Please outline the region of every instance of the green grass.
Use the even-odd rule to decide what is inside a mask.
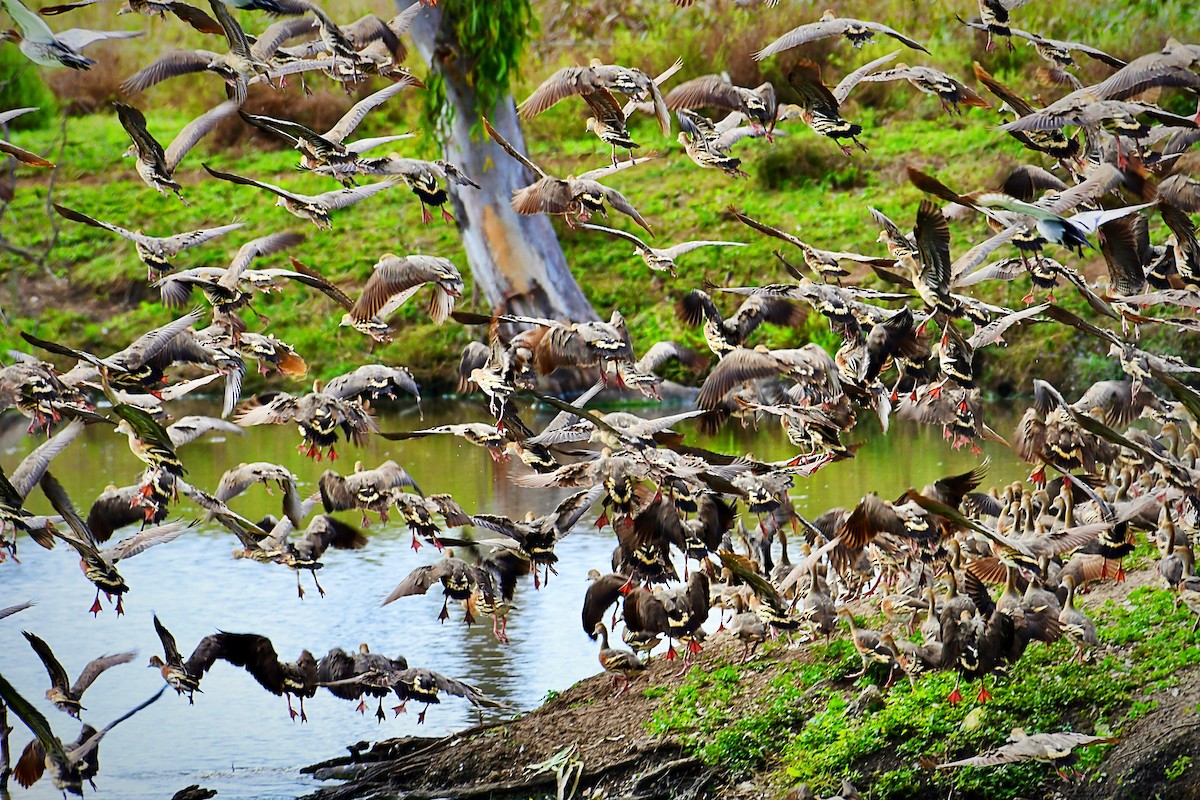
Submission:
[[[903,85],[867,87],[848,104],[847,116],[864,124],[868,151],[845,159],[833,144],[794,122],[784,127],[774,147],[755,139],[738,148],[750,178],[743,180],[696,168],[645,119],[633,123],[634,137],[665,156],[611,179],[654,225],[656,245],[698,236],[746,241],[752,245],[735,251],[708,249],[685,256],[677,279],[651,273],[623,242],[556,224],[570,266],[599,313],[622,309],[640,352],[661,337],[703,348],[699,330],[683,331],[670,309],[675,298],[708,279],[727,286],[788,280],[771,252],[778,243],[753,234],[728,214],[730,204],[823,247],[882,253],[865,208],[874,205],[907,228],[920,196],[904,179],[905,164],[931,171],[954,187],[994,186],[1013,164],[1039,160],[993,126],[1002,119],[995,111],[970,110],[961,118],[946,117],[932,100]],[[293,151],[264,149],[260,140],[241,140],[224,149],[206,140],[184,161],[179,177],[190,206],[152,192],[120,157],[129,142],[111,112],[68,119],[66,147],[56,140],[60,124],[52,118],[13,137],[20,144],[52,155],[60,164],[52,199],[101,219],[159,234],[242,220],[247,228],[180,258],[181,265],[224,264],[239,243],[277,229],[304,230],[310,239],[291,253],[355,293],[381,254],[420,252],[451,257],[467,277],[467,307],[473,291],[463,249],[450,225],[420,226],[416,199],[401,187],[334,215],[334,231],[325,233],[275,207],[269,195],[208,178],[200,162],[312,193],[331,188],[330,181],[296,172]],[[557,66],[599,56],[653,69],[682,54],[686,63],[681,79],[721,65],[744,83],[763,76],[745,54],[796,22],[794,15],[699,4],[688,13],[660,0],[643,0],[610,8],[604,4],[538,4],[544,41],[532,42],[516,92],[519,97]],[[16,347],[21,328],[104,352],[118,349],[139,331],[170,317],[157,304],[131,247],[99,231],[56,219],[59,232],[46,264],[66,285],[41,284],[43,303],[27,304],[18,276],[41,274],[6,257],[11,279],[0,300],[10,324],[0,335],[0,347]],[[336,374],[365,356],[410,365],[424,384],[448,385],[459,350],[479,332],[429,324],[419,297],[400,311],[397,341],[372,350],[364,337],[335,325],[341,312],[325,299],[297,288],[257,302],[275,334],[296,347],[321,377]],[[952,22],[953,5],[935,3],[930,14],[914,15],[908,0],[874,0],[854,12],[897,24],[930,45],[933,63],[965,76],[976,57],[1001,77],[1032,91],[1029,76],[1037,58],[1027,46],[984,54],[982,40]],[[1101,346],[1056,326],[1042,326],[1033,333],[1017,332],[1008,351],[983,355],[984,384],[1028,391],[1022,378],[1033,366],[1044,379],[1078,385],[1115,369]],[[1063,1],[1032,4],[1022,18],[1030,27],[1060,34],[1098,30],[1094,43],[1122,54],[1155,46],[1172,23],[1194,14],[1178,3],[1132,4],[1097,12]],[[556,174],[578,173],[605,161],[608,148],[583,131],[581,103],[564,102],[526,125],[534,159]],[[163,84],[142,97],[152,133],[166,143],[193,115],[217,99],[215,82],[205,76]],[[45,212],[48,175],[20,168],[17,197],[0,220],[0,236],[37,253],[55,236]],[[203,39],[168,23],[150,20],[155,35],[122,43],[114,56],[126,72],[167,46],[197,46]],[[366,120],[359,132],[367,136],[421,127],[421,97],[405,93]],[[814,340],[833,348],[838,342],[816,315],[800,331],[766,330],[760,340],[776,347]],[[862,54],[828,42],[809,55],[828,54],[827,81],[883,48],[876,43]],[[1023,278],[976,292],[991,300],[1017,306],[1029,283]],[[979,221],[953,225],[953,253],[960,254],[987,233]],[[45,88],[29,82],[27,68],[21,80],[0,88],[5,104]],[[100,26],[112,20],[98,7],[74,13],[71,24]],[[602,11],[609,39],[574,45]],[[338,15],[350,18],[365,10],[389,13],[387,2],[361,0]],[[402,152],[430,155],[437,149],[428,138],[398,144]],[[1145,338],[1146,346],[1177,353],[1180,343],[1160,334]],[[1072,309],[1083,306],[1066,287],[1058,293]],[[106,86],[105,67],[104,62],[88,75]],[[1094,64],[1083,64],[1085,78],[1105,74]],[[328,94],[314,105],[350,103]],[[616,214],[608,223],[632,229],[628,220]],[[1093,275],[1103,268],[1094,254],[1088,266]]]
[[[1078,666],[1070,662],[1074,649],[1067,643],[1031,647],[1009,675],[988,681],[995,700],[981,706],[969,701],[954,707],[945,701],[955,681],[948,672],[925,676],[913,690],[902,678],[886,693],[885,707],[874,713],[851,718],[845,711],[860,687],[884,677],[872,671],[853,688],[837,684],[841,676],[855,670],[860,662],[848,640],[810,646],[803,658],[771,665],[772,677],[766,690],[753,697],[742,691],[750,669],[767,669],[768,665],[709,665],[691,670],[683,684],[664,698],[648,727],[652,733],[681,735],[706,763],[722,767],[735,782],[757,772],[777,789],[805,782],[819,793],[835,788],[842,777],[866,780],[873,798],[903,798],[931,785],[940,793],[995,798],[1037,795],[1036,785],[1058,779],[1049,768],[1035,763],[930,773],[917,767],[922,757],[951,761],[1002,744],[1015,726],[1032,733],[1071,729],[1113,736],[1151,707],[1154,695],[1180,683],[1180,676],[1200,665],[1200,654],[1186,607],[1174,612],[1170,592],[1142,586],[1123,601],[1088,610],[1096,622],[1101,644],[1113,650],[1094,663]],[[1086,774],[1103,758],[1103,747],[1085,750],[1079,767]]]
[[[778,242],[753,235],[725,211],[730,204],[821,246],[880,252],[865,207],[877,207],[904,225],[912,217],[920,195],[897,174],[899,165],[909,163],[935,172],[953,185],[975,185],[974,156],[983,149],[1011,164],[1021,157],[1016,143],[990,130],[981,118],[919,120],[873,125],[869,153],[848,161],[829,143],[793,127],[772,147],[755,140],[742,150],[752,177],[740,180],[696,168],[677,152],[613,179],[659,231],[656,243],[701,236],[750,242],[736,251],[702,250],[685,256],[677,279],[652,274],[625,243],[559,226],[567,260],[600,314],[619,307],[628,318],[639,351],[660,338],[674,338],[702,349],[700,331],[682,329],[670,307],[678,296],[708,279],[727,286],[788,280],[771,252]],[[447,255],[464,269],[469,307],[472,287],[462,248],[451,225],[420,226],[417,201],[403,186],[334,215],[334,231],[323,232],[275,207],[267,194],[211,179],[199,169],[199,162],[311,193],[330,188],[322,179],[295,171],[293,152],[246,149],[210,152],[202,142],[179,175],[189,206],[149,190],[120,156],[128,142],[114,115],[103,114],[69,120],[66,148],[56,148],[57,128],[26,131],[20,142],[60,158],[53,200],[104,220],[161,234],[241,220],[247,228],[188,253],[179,261],[185,266],[225,263],[236,247],[249,238],[280,229],[300,230],[310,238],[291,253],[354,293],[383,252]],[[16,297],[4,305],[13,324],[0,335],[0,347],[16,347],[19,328],[47,337],[68,336],[73,343],[103,352],[117,349],[140,330],[169,318],[144,285],[145,271],[128,244],[98,230],[57,219],[58,237],[47,264],[75,290],[100,300],[116,312],[81,328],[71,304],[24,313]],[[259,301],[255,307],[270,319],[270,331],[296,347],[326,377],[362,359],[369,343],[357,333],[335,326],[341,311],[324,297],[295,288]],[[371,356],[410,365],[424,382],[444,382],[471,332],[452,325],[432,326],[418,297],[400,312],[400,336]],[[993,383],[1023,373],[1030,360],[1058,353],[1057,364],[1039,364],[1039,372],[1052,381],[1070,372],[1072,347],[1091,354],[1092,364],[1112,369],[1099,344],[1081,340],[1062,348],[1073,335],[1058,327],[1049,332],[1056,346],[1049,351],[1040,337],[986,362]],[[22,169],[17,194],[0,231],[16,245],[39,252],[53,236],[45,212],[47,177]],[[534,158],[561,174],[581,171],[604,157],[601,144],[580,135],[556,144],[536,133],[543,120],[530,123]],[[815,315],[803,330],[767,330],[762,340],[773,347],[814,340],[837,347],[825,322]],[[149,113],[149,128],[166,141],[187,122],[182,114]],[[988,290],[988,298],[1015,305],[1028,287],[1024,279]],[[986,231],[979,223],[954,228],[954,253],[961,252]],[[835,186],[846,169],[855,171],[852,185]],[[377,121],[367,120],[364,136],[384,130]],[[1059,293],[1075,309],[1083,307],[1066,288]],[[628,229],[627,219],[609,220]],[[553,111],[544,124],[554,127]]]

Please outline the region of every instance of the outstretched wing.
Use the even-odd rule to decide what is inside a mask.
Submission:
[[[27,631],[23,631],[24,636],[40,659],[46,669],[53,687],[66,693],[70,685],[69,677],[65,669],[58,660],[49,646],[44,640],[34,634]]]
[[[529,169],[541,178],[549,177],[547,173],[535,164],[526,156],[511,144],[500,134],[495,130],[485,116],[482,119],[484,127],[490,138],[494,141],[511,156]]]
[[[213,169],[206,164],[202,164],[205,170],[218,179],[241,185],[253,186],[270,192],[282,198],[302,203],[302,198],[277,186],[230,173],[221,172]]]
[[[54,734],[47,720],[35,707],[22,697],[4,677],[0,674],[0,698],[10,709],[30,730],[37,738],[42,747],[55,759],[66,763],[68,757],[60,741]]]

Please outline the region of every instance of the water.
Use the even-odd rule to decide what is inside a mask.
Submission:
[[[558,573],[539,592],[523,577],[509,621],[510,645],[497,645],[487,620],[468,629],[456,604],[444,626],[436,620],[443,599],[437,590],[380,608],[379,603],[411,569],[440,557],[429,545],[413,554],[407,529],[401,524],[371,525],[369,546],[359,551],[328,551],[319,578],[328,595],[319,598],[305,573],[306,599],[298,599],[293,571],[232,558],[237,540],[220,526],[205,525],[119,565],[131,589],[125,599],[126,616],[118,618],[109,605],[95,620],[87,612],[95,591],[81,574],[74,553],[61,544],[50,553],[21,538],[18,563],[0,563],[0,608],[32,598],[37,606],[0,622],[0,672],[43,711],[64,741],[75,739],[79,725],[42,698],[48,676],[20,633],[29,629],[48,641],[72,677],[95,655],[137,648],[137,660],[104,673],[84,698],[86,720],[99,728],[159,689],[159,673],[144,667],[150,655],[161,651],[150,617],[156,612],[174,634],[185,657],[202,637],[219,630],[266,634],[286,660],[307,648],[319,656],[335,645],[351,651],[364,641],[374,650],[468,681],[516,711],[534,708],[548,695],[599,671],[594,644],[583,632],[579,617],[588,569],[607,571],[615,541],[610,529],[595,531],[593,514],[558,547]],[[324,691],[306,703],[309,724],[292,723],[283,700],[267,693],[245,672],[220,661],[205,678],[194,706],[171,692],[108,735],[101,746],[98,797],[162,800],[192,782],[216,789],[223,800],[295,798],[321,785],[299,773],[300,767],[341,754],[349,744],[412,734],[441,735],[479,722],[481,714],[456,697],[430,709],[425,726],[417,726],[415,709],[380,724]],[[833,505],[851,505],[870,490],[889,498],[942,476],[976,467],[981,457],[951,449],[936,430],[896,424],[885,439],[868,421],[852,437],[866,440],[856,459],[831,465],[793,489],[799,510],[812,518]],[[506,479],[511,465],[493,463],[487,452],[448,436],[394,443],[379,439],[362,449],[343,444],[335,468],[348,472],[357,458],[370,467],[392,457],[407,468],[426,492],[451,492],[467,511],[521,515],[549,511],[566,492],[517,490]],[[325,467],[297,455],[294,426],[250,428],[246,436],[200,441],[181,449],[192,483],[212,491],[223,471],[241,461],[268,460],[289,466],[309,494]],[[109,483],[128,484],[141,472],[123,437],[92,426],[52,467],[82,509]],[[758,432],[729,429],[713,440],[689,434],[689,441],[733,454],[752,451],[760,459],[782,459],[795,452],[773,424]],[[423,423],[409,412],[380,414],[384,431],[484,418],[477,406],[451,401],[433,401]],[[10,471],[40,439],[23,436],[24,422],[18,419],[0,438],[0,462]],[[1027,470],[1007,448],[989,444],[984,450],[993,461],[988,483],[1019,479]],[[279,500],[256,486],[231,504],[246,517],[279,512]],[[47,779],[26,792],[13,784],[13,797],[59,798]],[[14,760],[30,737],[22,725],[12,718]],[[36,488],[28,506],[39,513],[50,510]],[[214,406],[192,404],[185,413],[217,413]]]

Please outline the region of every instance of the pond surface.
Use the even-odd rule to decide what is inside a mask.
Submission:
[[[559,548],[558,573],[539,592],[522,577],[508,629],[512,644],[497,645],[486,622],[467,629],[456,605],[447,624],[439,625],[440,593],[402,599],[382,609],[379,603],[411,569],[439,558],[432,546],[413,552],[403,524],[372,524],[366,549],[327,552],[319,578],[328,595],[321,599],[305,579],[306,597],[299,600],[291,570],[231,558],[238,542],[225,529],[206,523],[119,566],[131,589],[125,599],[126,616],[118,618],[108,605],[96,620],[87,612],[95,591],[81,575],[75,554],[61,544],[51,553],[21,538],[18,563],[0,563],[0,608],[32,598],[37,606],[0,622],[0,672],[42,710],[65,741],[75,739],[79,726],[43,699],[48,677],[20,631],[33,630],[49,643],[72,677],[95,655],[137,648],[137,660],[106,672],[85,696],[85,719],[99,728],[159,689],[160,676],[143,665],[161,649],[150,618],[156,612],[175,636],[185,657],[202,637],[218,630],[266,634],[285,660],[308,648],[319,657],[334,645],[351,651],[360,644],[467,681],[517,711],[535,708],[545,696],[599,671],[595,645],[583,632],[579,617],[588,569],[608,570],[615,539],[610,529],[597,533],[592,512]],[[220,661],[205,678],[194,706],[171,693],[108,735],[102,745],[97,797],[164,800],[192,782],[219,790],[221,800],[296,798],[320,785],[297,771],[302,767],[343,753],[349,744],[412,734],[439,735],[478,723],[480,714],[456,697],[432,707],[422,727],[413,711],[380,723],[324,691],[306,703],[309,724],[292,723],[283,700],[263,691],[247,673]],[[938,430],[896,423],[886,438],[868,420],[849,439],[865,440],[855,459],[830,465],[792,490],[799,510],[811,518],[834,505],[851,505],[871,490],[888,497],[977,465],[982,457],[951,449]],[[343,444],[335,468],[348,473],[359,458],[370,468],[391,457],[408,469],[426,492],[450,492],[467,511],[519,515],[550,510],[565,492],[515,489],[506,478],[518,465],[494,464],[485,451],[447,436],[394,443],[379,438],[360,450]],[[212,492],[224,470],[243,461],[265,460],[285,464],[299,477],[306,497],[325,467],[297,455],[298,434],[291,425],[249,429],[246,436],[198,441],[180,450],[192,483]],[[52,467],[83,511],[108,483],[131,484],[141,472],[123,437],[93,425]],[[730,428],[708,440],[683,425],[690,443],[767,460],[787,458],[795,452],[775,424],[756,432]],[[487,418],[481,407],[455,400],[430,400],[423,421],[409,411],[379,414],[384,431]],[[0,435],[0,462],[9,471],[41,440],[25,436],[23,419]],[[1029,470],[1005,447],[989,444],[983,449],[992,460],[988,484],[1022,478]],[[230,504],[247,517],[279,512],[278,499],[257,486]],[[13,797],[35,800],[61,797],[46,779],[28,791],[12,786]],[[20,722],[12,720],[14,761],[30,737]],[[178,413],[219,413],[216,405],[191,404]],[[1000,432],[1011,431],[1011,421],[1005,416],[989,420]],[[28,507],[49,511],[37,488]]]

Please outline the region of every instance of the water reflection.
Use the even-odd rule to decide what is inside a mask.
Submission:
[[[370,543],[363,551],[329,551],[320,578],[328,596],[297,599],[293,572],[230,557],[237,541],[217,525],[201,525],[178,540],[120,564],[130,586],[124,619],[107,609],[95,620],[87,613],[94,591],[80,573],[77,558],[62,545],[48,553],[22,538],[19,563],[0,564],[0,606],[34,598],[37,607],[0,622],[0,671],[38,705],[64,739],[75,738],[78,726],[42,698],[47,675],[19,632],[28,628],[49,641],[72,676],[94,655],[137,647],[139,660],[104,674],[85,698],[86,720],[101,726],[158,689],[159,674],[141,666],[159,647],[150,616],[159,613],[186,653],[204,636],[218,630],[259,632],[270,637],[283,658],[294,658],[304,646],[319,656],[332,646],[353,649],[364,640],[375,650],[464,679],[516,709],[532,709],[549,693],[598,671],[594,646],[577,621],[589,568],[607,569],[615,541],[610,531],[596,532],[590,516],[559,548],[559,574],[538,592],[523,578],[510,619],[511,646],[497,646],[486,620],[468,630],[456,605],[446,625],[436,622],[442,601],[436,592],[379,607],[380,602],[410,569],[439,558],[431,546],[413,554],[407,529],[394,522],[369,528]],[[246,673],[220,662],[206,678],[193,706],[172,694],[113,731],[102,744],[99,797],[160,799],[193,782],[216,788],[225,800],[296,797],[316,785],[296,772],[302,766],[337,754],[354,742],[417,733],[438,735],[477,722],[479,714],[454,698],[431,710],[422,728],[412,712],[382,723],[323,692],[306,704],[310,724],[291,723],[283,700],[264,693]],[[938,431],[897,424],[885,440],[867,422],[855,433],[865,441],[856,459],[832,465],[794,489],[800,511],[814,516],[833,505],[850,504],[872,489],[887,497],[976,465],[980,457],[951,450]],[[566,492],[517,490],[506,480],[512,465],[494,464],[485,451],[447,436],[393,443],[380,439],[359,450],[344,446],[336,469],[349,472],[356,458],[370,466],[395,457],[428,492],[451,492],[468,511],[521,515],[549,511]],[[224,470],[240,461],[265,460],[285,464],[301,478],[303,494],[313,491],[324,467],[298,456],[293,426],[254,428],[245,436],[196,442],[181,451],[193,484],[212,490]],[[109,484],[133,482],[140,469],[121,436],[93,426],[55,463],[54,471],[81,507]],[[692,435],[688,441],[730,453],[752,452],[761,459],[782,459],[795,452],[774,425],[759,432],[730,429],[709,440]],[[475,406],[442,401],[420,421],[410,412],[380,415],[381,427],[391,430],[485,418]],[[0,461],[10,470],[35,443],[20,420],[0,433]],[[993,482],[1020,478],[1026,470],[1005,447],[988,445]],[[277,499],[256,488],[232,504],[247,517],[279,512]],[[46,780],[27,793],[14,787],[14,796],[41,800],[60,796]],[[18,753],[29,737],[19,724],[13,741]],[[49,506],[35,489],[31,510],[45,512]],[[215,413],[213,405],[187,407],[186,413]]]

